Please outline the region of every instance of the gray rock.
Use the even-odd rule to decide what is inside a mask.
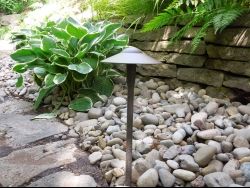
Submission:
[[[44,145],[41,145],[30,148],[15,151],[10,154],[6,157],[0,159],[0,168],[3,170],[0,174],[0,180],[1,184],[5,187],[12,186],[18,186],[22,185],[26,182],[28,182],[34,177],[47,170],[52,169],[68,164],[75,162],[76,158],[74,157],[74,153],[77,149],[74,143],[76,139],[71,139],[69,140],[56,142]]]
[[[95,152],[90,155],[89,156],[89,160],[91,164],[94,164],[100,160],[101,160],[102,156],[102,153],[100,152]]]
[[[148,170],[143,174],[140,176],[137,182],[137,186],[140,187],[155,187],[157,186],[159,177],[158,176],[158,172],[154,169],[150,169]]]
[[[152,166],[150,167],[154,167],[155,166],[155,162],[156,160],[160,160],[160,155],[159,151],[158,151],[154,149],[148,153],[145,158],[147,162]]]
[[[232,159],[228,161],[223,168],[223,172],[227,173],[228,174],[229,174],[234,171],[239,169],[240,165],[239,161],[234,159]]]
[[[159,170],[159,177],[161,182],[164,187],[173,187],[174,184],[176,180],[175,176],[174,176],[167,170],[163,168]]]
[[[246,148],[236,148],[235,150],[234,148],[233,155],[234,155],[236,159],[243,159],[241,158],[246,157],[250,156],[250,149]]]
[[[181,149],[181,154],[183,154],[192,155],[195,151],[196,153],[196,149],[194,145],[184,145],[186,146],[182,146]]]
[[[212,115],[216,113],[218,109],[219,105],[215,102],[211,101],[212,102],[209,102],[205,108],[205,112],[206,111],[208,115]]]
[[[139,140],[140,140],[144,139],[147,135],[143,132],[140,130],[133,132],[133,135],[134,139]]]
[[[114,159],[110,161],[110,165],[114,168],[126,169],[125,168],[126,164],[125,160]]]
[[[103,110],[99,108],[91,108],[88,113],[88,118],[91,119],[98,119],[98,118],[103,116]]]
[[[112,149],[113,154],[115,157],[116,158],[120,160],[124,160],[125,162],[126,158],[126,152],[123,151],[119,149]]]
[[[242,137],[238,136],[237,135],[234,139],[233,143],[234,147],[238,148],[243,147],[249,148],[249,144],[248,140]]]
[[[246,129],[235,130],[235,134],[238,136],[246,139],[250,142],[250,128],[246,128]]]
[[[196,177],[196,175],[192,172],[186,170],[180,169],[176,169],[178,170],[174,170],[173,173],[174,176],[181,179],[185,181],[191,181],[195,179]]]
[[[229,153],[233,150],[233,146],[231,142],[224,141],[221,143],[222,147],[222,151],[225,153]]]
[[[186,135],[186,132],[182,129],[177,130],[172,136],[172,139],[175,144],[180,144],[178,143],[182,142]]]
[[[143,116],[142,117],[141,119],[144,125],[150,125],[148,124],[158,125],[159,124],[159,120],[158,120],[157,116],[151,114],[147,114]]]
[[[173,114],[180,110],[186,112],[184,113],[188,113],[190,112],[190,108],[188,104],[186,103],[182,104],[178,104],[164,105],[163,107],[164,111],[168,112]]]
[[[245,114],[246,114],[250,115],[250,106],[244,105],[242,105],[238,107],[238,111],[244,115]]]
[[[206,115],[208,114],[204,112],[200,112],[198,113],[197,113],[193,115],[192,115],[191,119],[191,123],[197,127],[201,130],[205,130],[206,129],[205,126],[205,122],[206,120],[208,115]]]
[[[163,158],[165,160],[170,160],[176,157],[180,152],[180,147],[176,145],[172,146],[164,153]]]
[[[156,82],[155,83],[153,79],[150,80],[145,82],[146,87],[149,89],[153,89],[153,90],[157,89],[158,85]]]
[[[112,119],[113,115],[113,112],[110,110],[109,110],[105,112],[104,117],[108,120]]]
[[[167,163],[167,165],[171,168],[175,170],[180,168],[179,164],[175,161],[173,160],[168,160]]]
[[[119,97],[115,97],[113,100],[113,104],[117,106],[123,105],[127,104],[127,102],[125,98]]]
[[[221,143],[211,140],[209,140],[207,144],[210,146],[215,147],[217,149],[217,153],[221,153],[222,152],[222,148]]]
[[[107,133],[107,134],[111,135],[112,133],[119,132],[121,131],[120,127],[117,125],[115,126],[109,126],[106,131]]]
[[[118,144],[118,145],[122,145],[123,144],[123,140],[119,138],[113,138],[113,139],[107,142],[107,146],[112,146]]]
[[[220,161],[216,160],[212,160],[208,165],[207,167],[203,168],[201,172],[202,172],[202,176],[203,174],[204,176],[211,173],[217,172],[221,172],[223,168],[223,163]]]
[[[155,164],[154,168],[158,171],[163,168],[164,169],[168,170],[169,171],[170,170],[168,166],[165,162],[159,160],[155,160],[154,162]]]
[[[205,187],[205,183],[203,179],[203,176],[198,176],[196,179],[191,182],[191,186],[194,187]]]
[[[94,179],[94,178],[88,175],[83,175],[77,176],[70,172],[63,171],[61,172],[57,172],[57,173],[46,176],[36,181],[31,183],[28,187],[96,187],[97,185],[97,184]]]
[[[212,173],[205,176],[204,179],[205,182],[208,187],[227,187],[232,184],[234,183],[234,182],[228,174],[223,172],[214,172],[216,173]]]
[[[225,163],[226,161],[227,163],[230,159],[229,160],[229,155],[228,155],[224,153],[220,153],[222,154],[218,154],[217,157],[218,160]]]
[[[115,132],[112,134],[113,138],[119,138],[123,140],[126,140],[126,131],[121,131],[119,132]]]
[[[250,162],[245,162],[247,163],[243,163],[240,168],[243,172],[245,177],[246,177],[246,181],[250,182]]]
[[[134,167],[137,172],[141,175],[147,171],[147,170],[151,168],[151,165],[149,164],[148,163],[145,159],[141,158],[139,159],[137,159],[134,163]]]
[[[146,154],[146,153],[150,152],[151,148],[151,145],[146,143],[142,141],[138,143],[137,142],[136,149],[137,151],[142,154]]]
[[[195,162],[193,157],[189,155],[182,155],[178,156],[178,157],[180,161],[180,164],[181,168],[194,172],[198,172],[199,170],[199,165]]]
[[[152,98],[152,103],[155,104],[160,102],[161,100],[161,98],[158,93],[153,93]]]
[[[208,129],[210,130],[206,130],[198,132],[197,135],[199,138],[206,140],[211,140],[216,136],[220,136],[221,134],[221,133],[219,130],[215,129]]]
[[[88,113],[77,112],[75,118],[74,117],[75,121],[77,121],[82,122],[88,120]]]
[[[204,146],[199,149],[198,150],[194,155],[195,162],[199,164],[199,166],[204,167],[211,161],[216,152],[216,148],[215,148],[211,146]]]

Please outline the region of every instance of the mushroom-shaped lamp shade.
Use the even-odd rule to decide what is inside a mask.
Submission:
[[[144,53],[139,49],[131,46],[130,46],[126,48],[118,54],[115,55],[101,61],[102,62],[106,63],[121,64],[149,64],[147,65],[154,64],[158,64],[162,63],[158,61],[149,56]]]

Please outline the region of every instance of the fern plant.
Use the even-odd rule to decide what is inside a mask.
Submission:
[[[176,25],[180,23],[186,22],[186,24],[172,37],[171,41],[175,41],[181,39],[187,31],[193,27],[198,24],[202,25],[192,42],[194,51],[197,47],[206,34],[209,28],[214,27],[215,34],[222,31],[244,13],[249,11],[249,0],[173,0],[164,11],[150,21],[146,24],[144,26],[142,30],[144,32],[151,31],[163,27],[167,25]]]

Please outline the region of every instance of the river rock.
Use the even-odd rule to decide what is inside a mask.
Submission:
[[[196,177],[196,175],[192,172],[186,170],[180,169],[176,169],[178,170],[174,170],[173,173],[174,176],[181,179],[185,181],[191,181],[195,179]]]
[[[195,114],[191,117],[191,123],[197,127],[201,130],[205,130],[206,129],[205,125],[205,121],[206,121],[208,115],[206,115],[208,114],[204,112],[200,112]]]
[[[246,177],[246,181],[249,182],[250,182],[250,162],[245,162],[247,163],[243,163],[240,168],[243,172],[245,177]]]
[[[198,132],[197,135],[199,138],[206,140],[211,140],[216,136],[220,136],[221,134],[221,132],[219,130],[215,129],[209,129],[211,130],[206,130]]]
[[[176,180],[175,176],[174,176],[167,170],[163,168],[159,170],[159,177],[161,182],[164,187],[173,187],[174,184]]]
[[[126,158],[126,152],[123,151],[119,149],[112,149],[113,154],[115,157],[116,158],[120,160],[124,160],[125,162]]]
[[[186,135],[186,134],[185,130],[181,129],[177,130],[172,136],[172,140],[173,140],[175,144],[180,144],[178,143],[182,142]]]
[[[91,108],[88,113],[88,118],[91,119],[98,119],[99,117],[103,116],[103,110],[99,108]]]
[[[115,97],[113,100],[113,104],[117,106],[124,105],[127,103],[126,99],[121,97]]]
[[[90,155],[89,156],[89,160],[91,164],[94,164],[100,160],[101,160],[102,156],[102,153],[100,152],[95,152]]]
[[[205,112],[206,111],[208,115],[212,115],[216,113],[218,109],[219,106],[216,102],[212,101],[210,102],[209,102],[205,108]]]
[[[164,153],[163,158],[165,160],[170,160],[176,157],[180,152],[180,147],[176,145],[172,146]]]
[[[234,183],[234,182],[228,174],[223,172],[217,172],[209,174],[204,177],[205,184],[209,187],[227,187],[232,184]]]
[[[250,106],[242,105],[241,104],[238,108],[238,111],[244,115],[245,114],[246,114],[250,115]]]
[[[199,170],[199,165],[195,162],[193,157],[189,155],[182,155],[178,156],[178,157],[180,161],[180,164],[181,168],[194,172],[198,172]]]
[[[152,168],[152,169],[147,170],[145,173],[140,176],[137,182],[137,186],[140,187],[156,187],[158,183],[159,175],[158,177],[158,172],[156,170]]]
[[[234,149],[233,154],[234,155],[236,159],[242,159],[244,157],[250,156],[250,149],[242,147],[243,148],[238,148]]]
[[[198,150],[194,155],[195,162],[199,164],[199,166],[204,167],[211,161],[214,156],[216,152],[216,148],[215,148],[211,146],[204,146],[199,149]]]
[[[212,160],[207,167],[203,168],[202,171],[202,175],[204,175],[204,176],[211,173],[217,172],[221,172],[223,168],[223,163],[220,161],[216,160]]]
[[[157,116],[156,116],[152,114],[147,114],[143,116],[142,117],[141,119],[144,125],[150,125],[148,124],[158,125],[159,124],[159,120],[158,120]]]
[[[248,140],[243,137],[238,136],[237,135],[234,139],[233,143],[234,147],[238,148],[243,147],[249,148],[249,144]]]

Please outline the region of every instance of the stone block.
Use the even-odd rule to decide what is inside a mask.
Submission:
[[[207,68],[212,69],[222,70],[225,71],[241,75],[249,76],[250,78],[250,64],[249,62],[233,61],[218,60],[212,59],[208,59],[205,64]]]
[[[223,32],[219,34],[215,35],[213,30],[209,30],[208,34],[206,35],[205,40],[207,42],[217,44],[228,46],[233,46],[246,47],[250,47],[250,28],[229,28],[224,30],[223,31]]]
[[[220,46],[208,45],[207,48],[207,52],[209,57],[212,58],[218,58],[227,60],[244,61],[250,61],[250,48],[246,48],[232,47],[226,47]]]
[[[206,61],[206,57],[204,56],[199,56],[184,54],[172,53],[165,56],[165,58],[166,62],[170,64],[174,64],[187,66],[194,67],[202,67],[205,61]]]
[[[218,87],[222,86],[224,75],[223,73],[216,71],[199,68],[179,68],[177,72],[177,79],[193,82],[209,85],[216,86],[214,87]]]
[[[206,50],[206,47],[205,42],[201,42],[197,48],[193,53],[192,48],[192,41],[186,40],[184,41],[178,41],[173,43],[169,41],[151,42],[134,42],[130,45],[132,45],[142,50],[148,51],[165,52],[171,52],[184,53],[193,54],[204,55]]]
[[[238,18],[235,22],[231,24],[231,26],[238,27],[249,27],[250,29],[250,14],[248,13],[249,14],[245,14]]]
[[[211,45],[209,45],[205,48],[207,48],[207,52],[209,57],[212,58],[217,58],[229,60],[244,61],[250,61],[250,48],[246,48],[232,47],[227,47]]]
[[[155,52],[149,51],[145,51],[143,52],[150,56],[159,61],[164,62],[165,62],[166,58],[166,57],[168,54],[168,52]]]
[[[138,73],[144,76],[148,76],[171,77],[176,77],[177,68],[176,65],[163,64],[159,64],[157,65],[138,65],[137,70]]]
[[[132,40],[143,41],[161,41],[168,40],[178,31],[178,27],[172,26],[167,26],[167,27],[159,29],[154,31],[142,33],[143,32],[135,32],[132,36]]]
[[[250,92],[250,78],[240,77],[239,77],[228,75],[225,76],[225,81],[223,83],[224,86],[232,88],[237,88],[245,91]]]

